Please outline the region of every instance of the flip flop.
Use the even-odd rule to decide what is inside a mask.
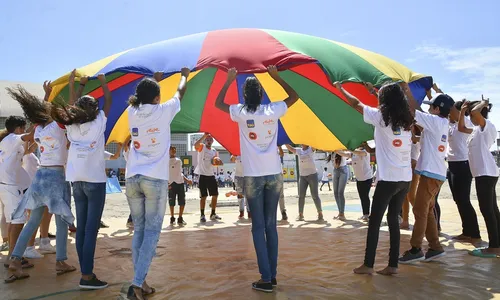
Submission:
[[[72,266],[70,267],[72,268],[66,269],[56,269],[56,272],[57,276],[58,276],[68,273],[76,271],[76,268]]]
[[[151,291],[148,293],[146,290],[142,289],[143,293],[143,295],[151,295],[155,293],[156,292],[155,288],[151,287],[150,288]]]
[[[481,251],[483,249],[475,249],[473,250],[468,252],[470,255],[483,258],[497,258],[498,256],[497,254],[493,253],[485,253]]]
[[[33,268],[34,266],[34,264],[29,263],[29,261],[24,258],[21,260],[22,268],[22,269],[26,269]],[[4,262],[4,267],[8,269],[9,268],[9,264],[5,263]]]
[[[30,277],[30,275],[28,274],[23,274],[20,276],[18,276],[14,274],[12,274],[9,278],[4,280],[5,283],[7,284],[15,282],[15,281],[25,279]]]

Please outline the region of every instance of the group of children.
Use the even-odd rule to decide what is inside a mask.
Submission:
[[[368,221],[365,262],[353,272],[360,274],[372,273],[381,222],[386,210],[390,234],[389,265],[379,274],[388,275],[397,273],[398,264],[435,259],[444,255],[444,250],[440,243],[434,209],[436,196],[447,175],[445,159],[448,147],[448,179],[463,222],[463,233],[456,239],[471,242],[481,239],[469,197],[463,194],[474,176],[481,211],[485,219],[490,242],[489,247],[471,251],[472,256],[495,257],[500,254],[500,214],[496,201],[495,186],[500,174],[489,149],[496,139],[496,128],[486,117],[491,107],[487,100],[457,103],[446,94],[439,93],[427,102],[430,106],[429,113],[421,112],[407,84],[387,83],[377,91],[368,83],[367,88],[379,98],[379,106],[374,108],[364,105],[338,83],[334,84],[353,107],[362,112],[365,121],[375,127],[375,151],[378,163],[377,183],[370,210],[369,194],[373,176],[370,160],[371,148],[365,143],[353,151],[336,151],[332,157],[334,167],[333,182],[339,213],[337,219],[344,220],[345,199],[341,187],[346,178],[346,158],[351,158],[363,209],[362,219]],[[9,233],[9,274],[8,283],[29,277],[23,270],[34,267],[23,256],[34,234],[49,212],[56,218],[56,269],[58,276],[77,269],[66,263],[68,227],[75,219],[71,211],[71,183],[76,210],[76,245],[81,273],[80,288],[97,289],[106,287],[107,283],[97,278],[93,271],[96,242],[105,200],[106,188],[104,133],[112,99],[104,74],[98,76],[104,95],[103,107],[92,96],[81,96],[89,78],[80,77],[79,88],[75,93],[75,70],[69,77],[69,102],[47,101],[51,92],[50,82],[45,83],[46,101],[40,100],[22,88],[9,89],[10,95],[20,103],[27,119],[33,126],[26,130],[26,119],[18,117],[9,117],[6,122],[6,130],[0,134],[0,196]],[[172,224],[176,221],[174,214],[175,199],[180,207],[177,224],[186,225],[182,215],[185,205],[185,183],[193,183],[182,174],[182,164],[170,142],[170,123],[179,111],[190,71],[183,67],[179,86],[173,98],[161,103],[159,82],[164,78],[160,72],[142,80],[129,100],[128,115],[130,136],[124,144],[124,155],[127,161],[126,174],[126,195],[134,228],[132,244],[133,280],[128,292],[130,297],[141,299],[156,291],[145,282],[159,239],[168,197]],[[228,77],[214,105],[239,125],[241,156],[231,157],[236,164],[234,179],[236,194],[240,202],[240,217],[244,217],[245,198],[248,215],[252,220],[252,232],[261,279],[251,284],[253,289],[271,293],[277,284],[278,235],[276,225],[278,202],[284,221],[287,217],[284,202],[281,152],[276,151],[278,121],[298,99],[298,94],[279,75],[275,66],[268,66],[269,75],[287,92],[287,99],[265,105],[261,103],[263,91],[256,77],[248,77],[243,87],[244,104],[228,105],[223,101],[238,72],[234,69],[228,70]],[[199,177],[200,203],[200,222],[206,222],[205,211],[206,197],[211,196],[211,221],[222,219],[216,214],[218,186],[212,167],[223,165],[207,132],[194,144],[199,156],[195,172]],[[314,163],[314,149],[306,145],[296,148],[287,145],[288,150],[299,157],[299,220],[303,220],[306,189],[310,189],[318,214],[318,220],[323,220],[321,201],[318,194],[318,176]],[[399,257],[400,230],[399,216],[406,198],[413,206],[415,221],[409,250]],[[37,146],[41,154],[38,168],[22,167],[35,159],[31,154]],[[422,243],[425,236],[430,248],[423,254]],[[421,142],[420,157],[417,156],[418,138]],[[31,212],[26,226],[26,210]],[[29,170],[36,171],[30,179]]]

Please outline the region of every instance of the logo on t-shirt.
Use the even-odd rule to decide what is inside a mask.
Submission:
[[[403,143],[402,142],[400,139],[394,139],[392,143],[394,147],[401,147]]]
[[[401,135],[401,130],[399,127],[398,129],[393,131],[393,134],[396,135]]]
[[[151,138],[151,140],[152,144],[156,144],[156,138]]]
[[[256,140],[257,138],[257,134],[254,132],[250,132],[249,134],[249,138],[252,140]]]
[[[134,141],[133,144],[134,144],[134,148],[136,149],[140,149],[140,143],[138,141]]]
[[[43,153],[44,151],[44,147],[42,146],[40,146],[40,152]]]
[[[138,128],[132,128],[132,136],[137,137],[139,135]]]
[[[96,144],[96,141],[95,141],[90,144],[90,148],[94,148]]]
[[[440,145],[438,148],[439,153],[440,152],[444,152],[445,150],[445,146],[444,145]]]
[[[40,139],[39,138],[35,138],[35,141],[36,143],[40,143]]]
[[[270,126],[275,124],[275,121],[271,119],[269,119],[264,121],[263,120],[263,125]]]
[[[247,128],[254,128],[255,126],[255,121],[253,120],[248,120],[246,122],[247,124]]]
[[[148,134],[152,134],[160,132],[160,129],[158,128],[150,128],[146,131]]]
[[[448,135],[442,135],[441,140],[442,142],[446,142],[447,136]]]

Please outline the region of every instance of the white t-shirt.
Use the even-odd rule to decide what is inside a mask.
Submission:
[[[322,179],[320,179],[324,182],[329,181],[329,175],[328,177],[329,173],[327,171],[323,171],[322,175]]]
[[[123,149],[122,152],[123,158],[124,156],[125,161],[128,161],[129,150],[127,150]]]
[[[248,112],[242,104],[230,105],[230,115],[232,120],[238,123],[239,131],[240,145],[244,176],[255,177],[270,175],[282,174],[281,161],[277,150],[278,126],[279,118],[283,116],[288,110],[286,103],[282,101],[279,101],[264,105],[260,105],[254,113]]]
[[[170,157],[169,153],[171,132],[170,131],[170,125],[174,117],[180,110],[180,99],[175,97],[160,105],[146,104],[141,105],[137,108],[130,106],[128,108],[129,128],[132,140],[128,156],[126,168],[126,179],[138,174],[162,180],[168,180],[169,173],[165,171],[168,169]]]
[[[458,123],[449,123],[448,140],[448,146],[447,157],[448,161],[466,161],[469,159],[468,156],[467,141],[469,134],[458,131]],[[468,118],[464,118],[465,126],[469,128],[473,128],[474,126]]]
[[[34,178],[39,166],[40,166],[40,162],[36,155],[34,153],[30,153],[30,154],[25,155],[22,160],[22,166],[24,170],[25,170],[29,177],[31,182]]]
[[[474,126],[473,131],[470,135],[467,141],[468,151],[468,156],[470,168],[473,177],[486,176],[499,177],[499,169],[497,166],[494,158],[490,151],[490,147],[496,142],[497,132],[493,123],[486,119],[486,123],[484,128],[482,131],[480,126]]]
[[[364,156],[358,155],[354,153],[352,155],[352,165],[353,171],[355,176],[358,181],[365,181],[373,178],[373,173],[372,168],[370,164],[370,152],[369,154],[366,150],[362,150],[367,154]]]
[[[77,181],[96,183],[104,183],[108,180],[105,171],[105,164],[104,153],[105,141],[104,134],[106,127],[107,117],[102,109],[94,121],[81,124],[74,124],[66,126],[67,133],[67,137],[71,144],[68,153],[68,159],[66,169],[66,180],[72,182],[79,182]]]
[[[377,180],[384,181],[399,182],[401,181],[408,182],[412,180],[411,158],[410,159],[411,145],[411,131],[407,130],[399,130],[393,131],[391,125],[386,126],[379,109],[366,106],[364,108],[364,121],[375,126],[374,137],[376,145],[377,171]]]
[[[4,184],[20,186],[24,187],[25,183],[26,175],[27,177],[26,171],[22,167],[22,159],[24,155],[24,143],[22,139],[22,135],[19,135],[11,133],[3,139],[0,143],[0,183],[4,183]]]
[[[419,173],[425,176],[444,181],[446,178],[447,166],[445,161],[448,135],[448,119],[440,117],[436,115],[416,111],[415,118],[417,124],[424,128],[420,137],[421,149],[421,153],[415,169]]]
[[[169,159],[169,181],[170,183],[174,182],[178,184],[183,184],[184,182],[184,177],[182,171],[182,163],[180,159],[181,158],[175,157]]]
[[[339,166],[338,166],[339,168],[343,167],[347,165],[347,161],[346,157],[341,156],[341,160]],[[331,158],[333,165],[334,168],[338,168],[337,167],[335,163],[335,158],[337,154],[334,151],[332,154],[332,158]]]
[[[199,175],[208,176],[215,176],[213,170],[212,159],[217,156],[217,152],[212,146],[209,150],[205,144],[200,144],[200,148],[198,149],[197,160],[198,162],[194,172]]]
[[[314,153],[311,147],[307,148],[309,149],[304,150],[301,148],[295,148],[297,157],[298,155],[299,161],[299,168],[300,176],[306,176],[314,174],[318,174],[314,163]]]
[[[412,141],[411,148],[411,159],[417,161],[418,161],[419,157],[420,157],[421,147],[420,142],[414,143]]]
[[[241,160],[241,156],[236,156],[235,165],[235,171],[233,173],[235,177],[243,177],[243,165]]]
[[[68,154],[66,132],[65,127],[54,121],[44,127],[38,125],[35,129],[34,137],[35,141],[38,145],[40,153],[40,164],[43,166],[64,166],[67,162]]]

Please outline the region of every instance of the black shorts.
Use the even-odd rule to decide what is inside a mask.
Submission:
[[[169,185],[169,206],[175,206],[175,201],[177,197],[179,207],[180,206],[185,206],[185,189],[184,184],[179,184],[174,182]]]
[[[207,195],[214,196],[218,196],[218,184],[216,179],[215,176],[208,176],[200,175],[199,180],[200,199],[201,198],[209,196]]]

